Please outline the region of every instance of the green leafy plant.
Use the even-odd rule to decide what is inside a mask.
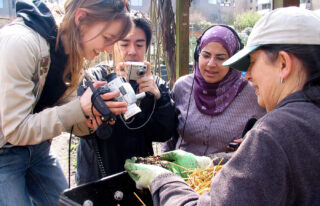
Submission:
[[[248,27],[253,27],[258,20],[262,17],[262,15],[256,12],[252,11],[248,11],[243,13],[242,13],[236,16],[234,23],[234,27],[238,30],[240,30],[240,31]]]

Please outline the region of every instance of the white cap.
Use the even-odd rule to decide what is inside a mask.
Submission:
[[[288,7],[284,8],[280,8],[272,11],[261,18],[255,25],[248,39],[247,46],[222,64],[228,66],[245,72],[248,68],[250,63],[250,58],[249,54],[257,49],[262,45],[275,44],[292,44],[315,45],[320,45],[320,15],[315,12],[297,7]]]

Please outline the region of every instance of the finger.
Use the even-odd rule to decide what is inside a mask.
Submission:
[[[127,159],[125,163],[124,168],[129,172],[135,176],[133,177],[138,177],[137,174],[137,172],[139,169],[138,165],[140,164],[132,163],[132,160],[131,159]]]
[[[180,168],[169,164],[168,167],[169,171],[171,171],[171,172],[180,176],[181,176],[181,172]]]
[[[93,123],[91,118],[86,120],[86,124],[89,128],[93,129]]]
[[[109,107],[109,109],[113,114],[117,115],[125,113],[127,111],[127,107]]]
[[[136,182],[136,188],[139,190],[143,190],[144,188],[145,187],[141,186],[139,182]]]
[[[133,168],[133,164],[131,160],[129,159],[128,158],[125,162],[124,168],[129,171],[131,172],[131,170],[135,169]]]
[[[168,152],[160,154],[160,159],[164,160],[173,161],[176,159],[174,157],[176,156],[172,153],[174,152]]]
[[[134,163],[135,163],[135,159],[134,161],[131,157],[131,159],[126,159],[125,164],[125,169],[127,166],[128,170],[130,168],[131,169],[132,168]]]
[[[139,86],[139,90],[141,93],[141,90],[145,91],[149,91],[153,93],[159,89],[154,85],[152,84],[144,84]]]
[[[143,76],[139,78],[135,81],[139,84],[139,85],[145,82],[145,80],[146,82],[148,78],[145,76]]]
[[[236,139],[232,141],[236,143],[241,143],[243,140],[243,138],[239,138],[241,139]]]
[[[155,84],[154,80],[152,75],[148,76],[149,75],[145,75],[143,76],[138,79],[136,80],[138,81],[136,81],[139,85],[144,83],[151,84]]]
[[[92,117],[96,116],[94,117],[100,117],[101,115],[96,109],[93,105],[92,112],[93,110],[93,115],[91,112],[90,115]]]
[[[137,161],[137,157],[134,156],[130,159],[135,162]]]
[[[110,108],[108,109],[115,108],[127,107],[128,103],[126,102],[111,101],[106,101],[105,104]]]
[[[102,123],[102,119],[101,118],[103,117],[95,117],[95,123],[97,126],[97,127],[101,125]]]
[[[148,61],[144,61],[144,63],[147,67],[146,77],[147,76],[148,76],[152,75],[151,70],[151,66],[149,62]]]
[[[101,97],[103,100],[111,100],[116,97],[119,96],[120,92],[118,89],[117,91],[109,92],[102,94]]]
[[[227,149],[230,151],[235,151],[235,148],[228,146],[227,145]]]
[[[130,171],[132,170],[128,170],[127,168],[125,168],[128,172],[129,176],[135,181],[139,181],[140,177],[136,174],[132,173],[134,172],[131,172],[135,170]]]
[[[93,85],[95,89],[99,87],[103,86],[108,82],[104,81],[97,81],[93,83]]]
[[[138,79],[137,82],[139,85],[139,89],[140,87],[153,86],[153,80],[149,78],[142,77]]]
[[[189,155],[192,155],[192,153],[189,153],[179,149],[177,150],[176,150],[168,152],[162,154],[166,159],[167,160],[172,161],[176,161],[185,157]],[[161,159],[161,154],[160,157]]]
[[[97,121],[93,121],[93,130],[97,130],[98,126],[96,122]]]
[[[136,159],[135,161],[132,157],[131,159],[126,159],[125,163],[125,167],[126,165],[129,166],[129,164],[132,164],[136,162]],[[130,167],[131,167],[131,166],[130,165]]]
[[[106,104],[109,108],[112,113],[117,114],[121,114],[127,111],[127,104],[126,102],[108,101],[106,102]],[[109,92],[101,95],[101,97],[103,100],[110,100],[116,97],[120,94],[120,91],[115,91],[113,92]],[[100,116],[101,116],[97,111],[94,107],[94,114]],[[106,83],[104,82],[97,82],[97,85],[100,84]],[[98,125],[102,123],[98,122],[97,122]]]
[[[90,117],[87,121],[86,119],[86,123],[88,127],[94,130],[95,130],[99,127],[98,126],[95,120],[93,119],[95,118]]]
[[[100,117],[95,116],[91,118],[92,126],[93,128],[92,129],[96,130],[98,127],[99,125],[98,121],[99,123],[99,119],[101,123],[101,121]]]
[[[149,87],[145,87],[140,89],[139,88],[139,93],[144,93],[142,92],[153,94],[157,101],[161,96],[161,93],[160,92],[157,88]]]
[[[125,113],[127,111],[127,107],[124,107],[120,108],[110,108],[110,110],[113,114],[117,115]]]
[[[154,94],[156,93],[158,89],[157,86],[152,82],[154,81],[145,81],[147,82],[140,83],[139,86],[139,92],[150,92]]]
[[[139,91],[138,89],[139,93],[146,92],[154,93],[153,92],[153,88],[147,86],[143,87],[140,87],[139,85]]]

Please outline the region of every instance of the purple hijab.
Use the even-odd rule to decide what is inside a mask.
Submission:
[[[246,86],[247,82],[242,76],[240,72],[230,68],[229,72],[226,75],[220,82],[214,83],[207,83],[200,73],[198,62],[197,61],[195,66],[194,85],[194,96],[197,107],[201,113],[209,115],[217,115],[221,113],[230,105],[233,100],[242,89]],[[200,48],[200,52],[209,42],[216,42],[221,43],[228,53],[230,57],[236,53],[239,49],[239,43],[237,38],[233,32],[229,29],[225,27],[221,26],[214,26],[205,32],[205,34],[201,37]]]

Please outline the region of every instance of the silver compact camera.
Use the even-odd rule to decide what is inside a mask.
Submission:
[[[142,62],[126,62],[126,66],[128,73],[128,79],[131,80],[135,80],[135,81],[146,74],[147,70],[147,66]]]

